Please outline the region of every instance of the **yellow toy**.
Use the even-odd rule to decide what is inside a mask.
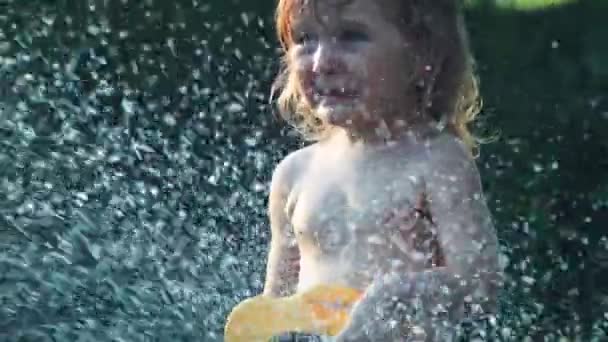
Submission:
[[[271,338],[286,332],[299,332],[319,335],[336,336],[348,322],[350,309],[362,297],[362,291],[346,287],[327,285],[320,285],[310,290],[287,297],[277,298],[261,295],[244,300],[234,308],[228,317],[225,329],[225,342],[268,342]]]

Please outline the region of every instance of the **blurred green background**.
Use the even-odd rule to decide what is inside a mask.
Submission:
[[[277,49],[272,20],[274,1],[162,0],[1,0],[0,5],[0,118],[0,341],[220,341],[225,316],[234,304],[261,291],[269,232],[265,210],[270,174],[277,161],[304,143],[274,116],[268,101],[269,88],[277,69]],[[608,341],[608,240],[606,226],[608,211],[608,1],[469,0],[466,13],[485,103],[476,134],[498,137],[482,147],[478,162],[499,234],[509,276],[497,336],[488,340],[526,341]]]

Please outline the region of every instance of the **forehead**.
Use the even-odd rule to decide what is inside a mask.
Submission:
[[[367,0],[294,0],[294,5],[291,12],[292,21],[295,23],[311,21],[320,22],[324,24],[330,24],[337,19],[339,20],[360,19],[367,19],[371,21],[385,20],[379,2],[383,3],[387,1]]]

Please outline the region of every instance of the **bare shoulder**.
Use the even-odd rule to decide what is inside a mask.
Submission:
[[[284,296],[294,292],[297,284],[299,271],[296,266],[299,259],[299,248],[295,239],[287,210],[289,200],[294,184],[307,164],[310,148],[304,148],[290,153],[282,160],[278,164],[273,172],[268,203],[268,211],[270,222],[271,238],[268,259],[264,293],[273,296]]]
[[[470,150],[462,140],[452,134],[444,133],[434,138],[425,146],[426,149],[425,168],[431,172],[426,172],[427,176],[436,180],[443,180],[449,183],[459,183],[461,187],[467,188],[471,190],[480,190],[481,186],[479,172],[474,158],[470,152]]]
[[[459,161],[463,163],[474,162],[474,160],[469,149],[463,141],[458,137],[448,133],[442,133],[429,140],[426,146],[428,153],[429,161],[437,163],[446,162],[450,163]]]
[[[285,195],[289,193],[295,183],[301,174],[303,169],[307,166],[311,157],[312,151],[316,146],[313,144],[290,153],[283,159],[279,162],[273,172],[271,184],[271,194],[274,193],[279,192]]]

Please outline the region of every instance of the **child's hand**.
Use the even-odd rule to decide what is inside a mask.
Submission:
[[[296,341],[295,336],[295,334],[290,332],[286,332],[272,338],[269,342],[292,342]]]
[[[271,342],[333,342],[336,340],[332,337],[328,337],[313,335],[306,334],[290,333],[285,333],[278,336],[272,338]]]

